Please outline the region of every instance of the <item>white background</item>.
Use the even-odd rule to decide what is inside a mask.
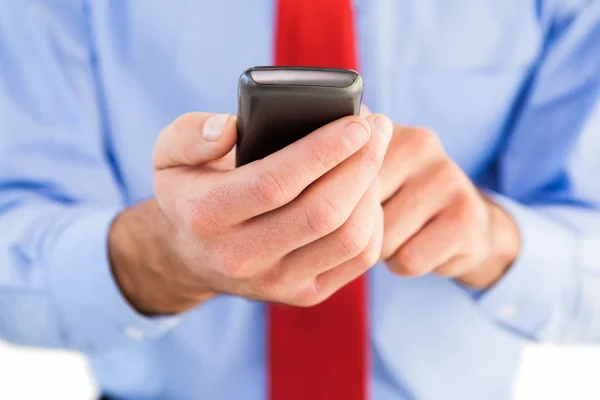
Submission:
[[[55,399],[68,400],[90,400],[95,399],[97,389],[91,377],[87,371],[84,359],[76,354],[51,351],[45,351],[16,348],[0,343],[0,399],[21,400]],[[600,400],[600,349],[587,347],[573,347],[567,348],[543,345],[530,347],[524,352],[522,365],[515,387],[514,400]]]

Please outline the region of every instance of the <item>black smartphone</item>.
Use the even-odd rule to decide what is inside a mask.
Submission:
[[[363,82],[361,77],[356,71],[344,69],[295,67],[254,67],[245,71],[239,79],[237,127],[236,164],[240,166],[265,157],[281,149],[321,127],[342,117],[359,114],[363,90]]]

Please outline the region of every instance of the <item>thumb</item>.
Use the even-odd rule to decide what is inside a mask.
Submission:
[[[160,133],[155,144],[153,156],[153,169],[158,170],[180,166],[199,166],[227,155],[235,145],[237,135],[236,126],[236,117],[230,114],[215,114],[199,112],[185,114],[177,118]]]

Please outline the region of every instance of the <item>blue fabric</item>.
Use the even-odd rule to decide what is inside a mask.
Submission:
[[[175,318],[147,318],[135,312],[122,298],[111,276],[106,253],[106,233],[114,216],[128,205],[152,196],[151,155],[157,133],[176,116],[188,111],[236,112],[236,80],[245,67],[272,63],[274,6],[272,0],[164,1],[0,0],[0,338],[26,345],[77,349],[88,354],[102,390],[123,399],[261,399],[265,398],[264,305],[224,296]],[[371,318],[372,384],[373,399],[424,399],[428,400],[507,399],[525,340],[598,342],[600,338],[600,110],[597,105],[600,82],[600,2],[581,0],[480,0],[356,0],[361,71],[366,84],[365,101],[373,111],[385,113],[399,123],[422,125],[436,130],[448,152],[473,179],[513,215],[521,228],[523,251],[510,271],[494,288],[482,293],[467,291],[455,282],[433,276],[407,280],[393,275],[381,264],[369,273]]]

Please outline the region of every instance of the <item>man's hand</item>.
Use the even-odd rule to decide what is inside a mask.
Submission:
[[[476,288],[488,288],[500,278],[516,258],[520,247],[519,232],[512,218],[500,207],[480,193],[463,171],[448,157],[435,134],[427,129],[395,126],[394,134],[380,173],[382,184],[382,201],[385,216],[384,223],[385,229],[382,256],[392,271],[403,276],[417,277],[432,272],[442,276],[452,277],[469,286]]]
[[[328,125],[262,160],[234,169],[235,118],[231,116],[195,113],[181,116],[160,133],[153,156],[155,198],[128,209],[115,220],[109,236],[109,249],[114,275],[124,295],[135,308],[146,314],[164,314],[184,311],[220,292],[255,299],[309,307],[322,301],[343,286],[363,273],[379,259],[383,237],[383,212],[380,204],[381,192],[378,174],[394,127],[386,117],[376,115],[344,118]]]

